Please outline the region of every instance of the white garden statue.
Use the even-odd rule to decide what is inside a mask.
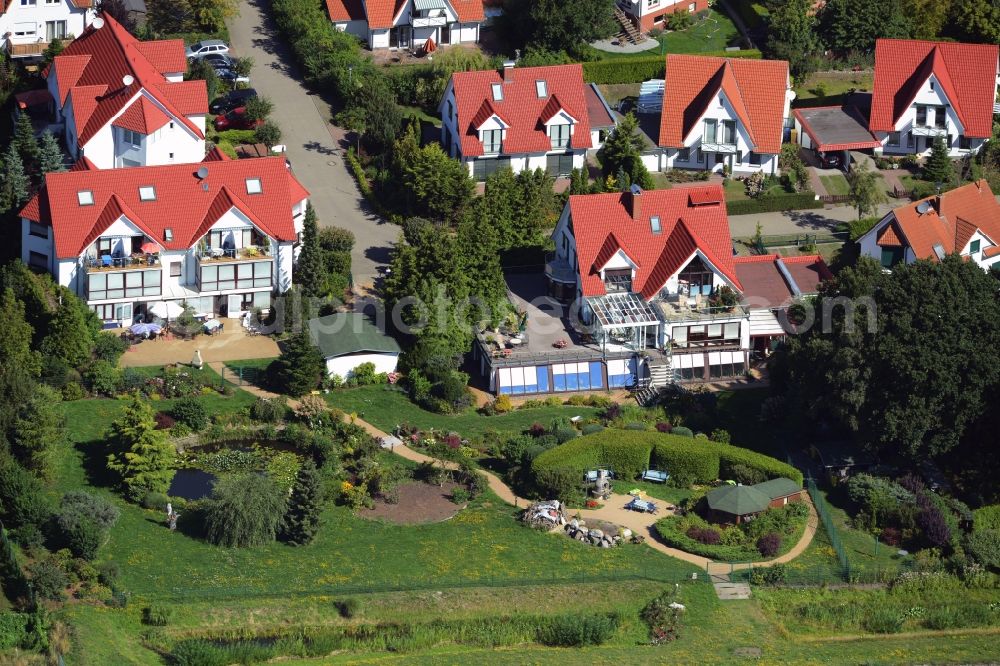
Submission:
[[[203,368],[203,361],[200,350],[196,350],[191,365],[196,368],[200,370]]]

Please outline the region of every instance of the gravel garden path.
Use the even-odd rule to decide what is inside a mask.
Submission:
[[[628,495],[612,494],[602,507],[595,509],[582,509],[572,513],[586,520],[600,520],[625,527],[646,538],[645,543],[657,551],[700,567],[713,577],[724,577],[736,570],[765,567],[788,562],[803,553],[814,538],[819,522],[818,516],[808,494],[803,497],[809,509],[809,516],[802,536],[793,548],[786,553],[769,561],[735,564],[721,563],[668,546],[659,541],[655,528],[656,521],[674,512],[662,510],[655,514],[641,513],[624,508],[632,498]],[[402,443],[399,439],[384,432],[364,420],[345,415],[345,419],[363,428],[382,443],[383,448],[411,461],[433,463],[448,469],[458,469],[457,464],[440,460],[416,451]],[[487,478],[490,489],[503,501],[514,506],[527,508],[533,501],[519,497],[494,473],[484,470],[479,470]],[[240,388],[256,396],[271,399],[283,397],[252,385],[244,385]],[[217,371],[221,371],[221,363],[207,364]],[[288,404],[294,408],[298,401],[288,398]]]

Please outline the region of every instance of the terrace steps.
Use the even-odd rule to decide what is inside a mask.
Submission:
[[[614,6],[614,16],[622,27],[627,38],[631,43],[636,44],[643,42],[645,38],[638,30],[635,25],[619,7]]]

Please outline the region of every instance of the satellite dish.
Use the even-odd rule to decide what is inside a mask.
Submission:
[[[123,86],[127,87],[133,84],[135,78],[131,75],[127,74],[122,77],[122,82]]]
[[[208,177],[209,171],[206,166],[200,166],[196,173],[199,179],[203,180]]]
[[[97,30],[101,28],[105,25],[105,20],[101,17],[96,17],[92,23],[93,29]]]
[[[928,212],[931,206],[930,202],[926,201],[922,201],[917,205],[916,209],[918,214],[922,215]]]

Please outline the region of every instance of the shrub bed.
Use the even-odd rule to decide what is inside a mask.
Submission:
[[[644,56],[640,57],[587,62],[583,63],[584,81],[602,84],[615,84],[640,83],[649,79],[663,78],[665,71],[665,59],[661,56]],[[742,50],[738,51],[709,52],[698,55],[717,57],[760,59],[762,53],[758,50]]]
[[[736,525],[712,525],[694,513],[662,519],[656,523],[657,532],[665,543],[685,551],[720,561],[752,561],[770,559],[790,550],[802,535],[808,516],[808,509],[804,504],[796,503],[777,508],[772,508],[760,514],[752,521]]]
[[[719,478],[719,474],[737,464],[760,471],[768,478],[787,477],[801,485],[803,480],[801,472],[792,466],[765,455],[735,446],[670,434],[647,431],[608,429],[601,432],[583,436],[539,454],[531,464],[534,475],[554,469],[568,469],[579,472],[600,466],[610,466],[623,476],[628,473],[637,473],[645,468],[666,469],[679,484],[706,483]]]
[[[823,201],[815,199],[815,193],[807,191],[793,194],[767,195],[758,199],[727,201],[727,210],[729,215],[741,215],[804,209],[815,209],[824,207]]]

